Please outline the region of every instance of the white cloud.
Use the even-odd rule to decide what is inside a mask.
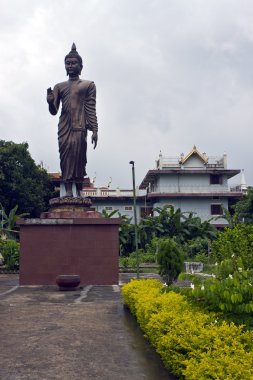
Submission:
[[[161,148],[164,155],[176,155],[189,152],[194,144],[209,155],[220,155],[227,150],[230,168],[244,168],[248,184],[253,184],[253,172],[251,161],[252,127],[253,123],[253,28],[252,24],[253,4],[250,0],[205,0],[155,0],[130,2],[126,0],[50,1],[11,0],[7,3],[0,0],[2,12],[0,30],[0,47],[1,51],[0,72],[1,95],[0,100],[0,130],[2,140],[28,141],[31,153],[37,162],[43,161],[50,171],[59,169],[57,138],[58,116],[53,117],[48,113],[45,99],[47,87],[66,79],[63,61],[74,40],[84,61],[84,68],[82,76],[95,81],[98,93],[97,105],[100,131],[98,148],[94,151],[89,146],[87,171],[90,176],[97,174],[97,183],[104,185],[112,177],[114,186],[131,187],[131,173],[130,160],[136,160],[137,183],[141,181],[148,169],[152,168]]]

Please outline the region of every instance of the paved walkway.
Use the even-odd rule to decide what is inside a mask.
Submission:
[[[0,275],[0,337],[1,341],[0,360],[0,380],[84,380],[88,379],[109,380],[153,380],[176,379],[164,369],[158,357],[154,351],[144,339],[135,320],[123,306],[119,286],[88,286],[78,291],[62,292],[53,287],[18,287],[18,275]],[[129,281],[130,275],[121,275],[121,282]]]

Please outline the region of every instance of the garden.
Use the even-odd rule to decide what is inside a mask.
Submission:
[[[136,318],[146,337],[160,355],[165,365],[181,379],[225,379],[253,379],[253,225],[252,221],[253,209],[253,193],[251,189],[246,197],[235,205],[233,217],[224,210],[224,215],[228,221],[228,226],[218,232],[208,221],[203,223],[196,217],[191,214],[187,216],[180,214],[180,210],[175,210],[169,207],[158,211],[158,216],[154,217],[153,223],[160,221],[156,233],[152,234],[147,221],[141,222],[139,243],[141,247],[140,259],[153,256],[158,265],[159,271],[163,282],[152,279],[134,280],[123,286],[122,293],[125,304]],[[203,261],[205,274],[183,272],[184,260]],[[147,236],[151,238],[141,245]],[[130,254],[130,259],[134,259],[134,254]],[[184,283],[191,284],[184,287]]]

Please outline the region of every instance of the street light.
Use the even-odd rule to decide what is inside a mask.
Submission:
[[[132,174],[133,188],[133,192],[134,210],[134,216],[135,234],[135,248],[136,252],[137,270],[137,279],[139,279],[139,264],[138,245],[138,240],[137,225],[137,221],[136,204],[136,200],[135,181],[135,170],[134,161],[131,161],[128,163],[132,165]]]

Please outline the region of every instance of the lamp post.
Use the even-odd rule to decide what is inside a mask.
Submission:
[[[133,192],[134,210],[134,216],[135,234],[135,248],[136,252],[137,268],[137,279],[139,279],[139,264],[138,245],[138,239],[137,226],[137,222],[136,203],[136,199],[135,180],[135,170],[134,161],[131,161],[128,163],[132,165],[132,174],[133,188]]]

